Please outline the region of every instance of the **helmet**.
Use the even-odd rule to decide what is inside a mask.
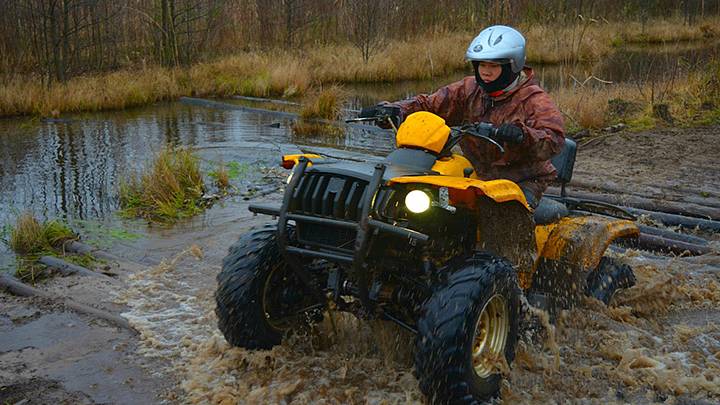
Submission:
[[[474,62],[487,61],[504,64],[509,63],[513,73],[519,73],[523,68],[525,64],[525,38],[516,30],[510,27],[501,25],[495,25],[485,29],[476,37],[471,42],[466,53],[466,60]]]

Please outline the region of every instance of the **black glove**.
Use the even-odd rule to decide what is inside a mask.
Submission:
[[[496,141],[508,143],[513,144],[519,144],[523,142],[525,137],[523,130],[519,127],[513,124],[506,124],[501,125],[498,127],[494,137]]]
[[[369,118],[377,116],[377,106],[372,106],[370,107],[363,107],[358,115],[358,118]]]
[[[387,116],[392,121],[396,128],[398,127],[400,120],[401,110],[399,107],[385,104],[380,104],[370,107],[364,107],[358,115],[359,118],[367,118]],[[387,129],[392,127],[387,120],[378,120],[376,123],[379,127]]]

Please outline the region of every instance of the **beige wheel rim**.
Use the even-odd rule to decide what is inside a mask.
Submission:
[[[509,332],[509,314],[507,302],[503,296],[497,294],[488,300],[481,312],[475,327],[472,351],[472,360],[475,373],[481,378],[486,378],[498,372],[498,362],[503,360]]]

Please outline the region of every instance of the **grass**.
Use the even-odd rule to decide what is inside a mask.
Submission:
[[[47,221],[42,223],[29,213],[23,213],[18,218],[14,226],[9,227],[9,233],[8,246],[18,255],[17,260],[18,264],[16,272],[16,277],[33,283],[46,275],[45,266],[36,262],[40,257],[47,255],[61,257],[65,260],[87,267],[95,262],[92,257],[85,255],[66,255],[63,246],[66,241],[78,239],[77,235],[64,223],[54,220]]]
[[[344,134],[343,128],[330,124],[325,121],[335,121],[340,119],[342,114],[342,106],[347,98],[347,94],[339,85],[332,85],[321,89],[316,90],[310,93],[304,98],[300,114],[300,120],[296,121],[292,124],[293,133],[297,136],[306,137],[316,136],[319,134],[335,136],[340,136]]]
[[[9,236],[9,247],[18,254],[23,255],[35,255],[41,252],[62,248],[63,243],[69,240],[78,239],[75,234],[66,224],[53,220],[41,223],[30,213],[24,213],[19,216],[15,225],[10,227]]]
[[[180,69],[148,68],[75,78],[65,83],[46,87],[35,77],[7,78],[0,87],[0,116],[33,115],[50,116],[70,112],[118,109],[149,104],[158,101],[175,99],[180,96],[227,96],[234,95],[290,97],[303,96],[310,90],[324,83],[373,82],[425,79],[441,76],[466,68],[463,57],[467,44],[476,32],[436,32],[406,40],[394,40],[375,54],[365,63],[359,50],[348,44],[320,46],[294,52],[285,50],[247,51]],[[623,43],[647,43],[706,39],[719,36],[720,17],[711,17],[691,26],[685,26],[680,19],[655,20],[642,23],[581,20],[569,27],[533,25],[520,28],[528,38],[528,63],[564,63],[595,60],[612,52],[613,47]]]
[[[213,179],[215,186],[222,192],[227,192],[231,185],[231,180],[245,177],[249,174],[252,167],[250,164],[233,161],[233,162],[226,163],[221,161],[217,163],[217,169],[213,170],[208,173],[208,176]]]
[[[134,173],[120,183],[120,203],[123,216],[144,218],[156,222],[174,222],[180,219],[190,217],[200,212],[205,208],[202,198],[205,188],[204,182],[200,169],[199,159],[186,149],[165,148],[154,159],[143,174]]]
[[[653,106],[666,103],[673,119],[673,125],[682,126],[720,124],[720,58],[709,62],[706,69],[681,75],[675,78],[659,78],[654,82],[646,82],[638,84],[592,84],[561,89],[550,94],[564,115],[569,134],[583,128],[598,129],[619,123],[625,123],[631,131],[645,130],[668,124],[656,112]]]
[[[347,98],[347,95],[341,87],[337,85],[332,85],[310,94],[304,99],[300,113],[301,119],[313,119],[336,120],[340,118],[343,104]]]

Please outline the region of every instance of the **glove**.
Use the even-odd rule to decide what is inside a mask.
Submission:
[[[506,123],[498,127],[494,137],[496,141],[508,143],[513,144],[519,144],[524,141],[525,135],[522,129],[514,124],[510,124]]]
[[[360,118],[367,118],[387,116],[391,119],[396,128],[400,121],[401,109],[398,107],[382,103],[375,106],[362,108],[362,109],[358,116]],[[387,120],[379,120],[375,122],[379,127],[387,129],[393,128]]]
[[[378,115],[377,110],[377,106],[372,106],[370,107],[366,107],[362,108],[358,116],[358,118],[369,118],[374,117]]]

